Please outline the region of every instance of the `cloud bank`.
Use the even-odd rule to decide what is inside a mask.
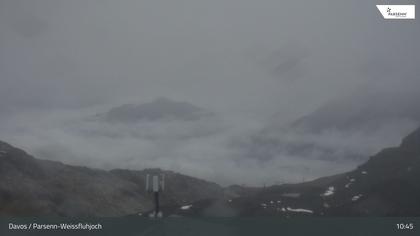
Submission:
[[[326,103],[360,88],[387,90],[399,89],[389,97],[402,97],[419,84],[419,45],[420,31],[416,21],[384,21],[374,5],[361,0],[340,2],[321,0],[311,2],[263,0],[217,0],[213,1],[191,0],[172,1],[168,0],[138,1],[84,0],[2,0],[0,6],[0,138],[26,149],[39,157],[62,161],[66,163],[105,168],[131,168],[158,167],[171,169],[226,184],[239,183],[260,185],[279,181],[295,182],[349,169],[357,165],[357,161],[322,159],[318,153],[309,153],[309,158],[277,148],[284,143],[315,144],[325,150],[336,150],[367,155],[387,145],[396,144],[402,134],[415,125],[415,121],[403,119],[388,125],[381,125],[379,130],[369,134],[355,130],[348,132],[329,130],[318,135],[291,131],[284,133],[271,125],[282,127],[314,111]],[[143,104],[162,96],[177,101],[184,101],[214,113],[214,116],[189,120],[146,121],[132,124],[109,124],[93,121],[86,118],[123,104]],[[248,141],[268,128],[274,132],[260,139],[261,146]],[[401,105],[388,98],[390,108]],[[375,93],[371,93],[363,102],[371,100]]]

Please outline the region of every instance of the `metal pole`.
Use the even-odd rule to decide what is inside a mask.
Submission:
[[[155,217],[157,217],[160,209],[159,208],[159,192],[154,192],[155,204]]]
[[[146,177],[146,181],[145,185],[146,191],[149,191],[149,174],[147,174]]]

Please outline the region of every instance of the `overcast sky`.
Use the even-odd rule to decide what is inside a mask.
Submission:
[[[234,151],[225,149],[225,140],[257,130],[271,120],[275,113],[279,123],[286,123],[309,113],[328,101],[362,87],[388,89],[399,88],[401,92],[419,85],[420,27],[417,20],[384,20],[374,5],[384,1],[342,1],[210,0],[122,0],[118,1],[104,0],[0,0],[0,138],[39,154],[54,151],[48,158],[75,164],[82,164],[109,168],[130,166],[123,157],[124,149],[131,157],[134,152],[148,150],[160,160],[134,165],[134,169],[157,165],[222,182],[230,183],[240,180],[250,169],[255,169],[251,162],[234,169],[235,162],[226,163],[233,173],[224,177],[214,169],[226,164],[222,161]],[[226,126],[232,127],[228,131],[180,144],[165,139],[165,144],[151,144],[150,140],[140,142],[148,147],[142,150],[136,139],[112,140],[95,139],[87,146],[85,137],[78,136],[80,127],[88,129],[107,129],[111,128],[78,123],[84,118],[120,104],[131,103],[142,104],[162,96],[177,101],[184,101],[213,112],[224,121],[203,121],[186,126],[185,130],[219,130]],[[171,165],[162,157],[195,155],[208,156],[196,162],[182,163],[185,159],[176,159]],[[164,124],[168,126],[165,135],[178,133],[177,124]],[[307,178],[315,177],[323,173],[323,163],[314,163],[320,170]],[[259,184],[267,178],[262,175],[254,178],[253,184]],[[162,155],[157,151],[174,144],[175,148],[166,150]],[[106,149],[112,141],[118,143],[118,148]],[[80,153],[68,155],[66,150],[80,149]],[[283,176],[287,181],[302,177],[300,173],[288,178]],[[350,166],[340,164],[336,171],[344,170]],[[391,2],[405,4],[416,3],[408,0]],[[255,171],[275,170],[261,166]],[[154,124],[156,130],[164,126]]]

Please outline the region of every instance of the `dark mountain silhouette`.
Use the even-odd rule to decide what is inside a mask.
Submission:
[[[328,102],[313,112],[297,120],[291,124],[291,127],[309,132],[320,132],[331,129],[342,131],[371,131],[377,129],[392,122],[411,121],[416,122],[420,122],[420,107],[416,105],[420,98],[416,89],[405,89],[402,91],[397,89],[391,90],[372,89],[366,88],[354,92],[347,96],[335,99]]]
[[[420,128],[403,139],[399,147],[384,149],[354,170],[349,172],[298,184],[285,184],[262,188],[237,186],[222,188],[216,184],[168,171],[153,169],[141,171],[121,170],[107,171],[67,165],[58,162],[39,160],[16,148],[0,141],[0,215],[17,216],[32,215],[87,216],[120,216],[147,212],[152,209],[151,197],[144,192],[144,180],[146,173],[166,173],[167,188],[162,196],[162,206],[167,215],[190,216],[272,216],[287,217],[299,215],[330,216],[420,216],[420,138]]]
[[[269,215],[288,216],[292,215],[345,216],[420,216],[420,128],[403,139],[399,147],[384,149],[354,170],[347,173],[321,178],[313,181],[300,184],[288,184],[263,188],[256,194],[254,189],[247,194],[246,188],[239,191],[242,196],[231,200],[231,206],[241,215]]]
[[[282,114],[278,114],[274,117],[273,121],[260,131],[251,136],[243,145],[246,150],[248,157],[263,160],[269,160],[281,155],[292,156],[305,159],[315,159],[331,161],[354,161],[360,163],[367,160],[368,156],[386,146],[381,144],[385,134],[387,136],[385,140],[398,140],[408,134],[412,129],[420,124],[420,108],[417,104],[420,98],[419,94],[415,88],[410,89],[404,88],[383,89],[379,86],[374,88],[364,88],[353,92],[346,96],[341,96],[326,103],[314,111],[294,121],[287,124],[276,122]],[[330,138],[334,136],[339,139],[354,139],[358,137],[359,143],[354,142],[340,146],[330,144]],[[367,151],[365,143],[372,142],[372,150]]]
[[[129,123],[143,121],[159,121],[166,120],[164,121],[179,120],[185,121],[192,120],[197,120],[212,113],[186,102],[181,102],[173,101],[167,98],[161,97],[150,102],[137,105],[133,104],[128,104],[115,107],[104,113],[97,114],[94,119],[109,122],[116,122]]]
[[[152,169],[140,171],[122,170],[115,170],[107,171],[83,167],[66,165],[59,162],[49,161],[36,159],[25,152],[6,143],[0,141],[0,215],[24,216],[39,215],[66,216],[121,216],[150,210],[152,206],[152,197],[145,192],[145,173],[164,173],[166,177],[166,188],[162,196],[162,205],[180,205],[199,200],[211,198],[219,198],[222,194],[222,188],[216,184],[168,171],[164,171],[157,169]]]

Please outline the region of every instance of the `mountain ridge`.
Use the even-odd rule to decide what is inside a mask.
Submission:
[[[170,121],[174,120],[183,121],[188,121],[197,120],[201,118],[212,114],[212,113],[187,102],[182,102],[174,101],[165,97],[158,97],[150,102],[138,104],[126,104],[114,107],[103,113],[99,113],[90,119],[114,123],[134,123],[142,121]]]
[[[162,204],[178,205],[208,198],[219,198],[222,194],[222,188],[216,184],[170,171],[163,171],[159,169],[148,169],[140,171],[114,169],[109,171],[78,166],[67,165],[60,162],[36,159],[24,151],[0,141],[0,215],[26,216],[35,215],[74,216],[122,216],[150,210],[153,206],[152,197],[146,193],[144,183],[146,173],[164,173],[167,177],[167,186],[162,196]]]
[[[238,198],[235,208],[240,215],[287,216],[305,214],[321,216],[420,216],[420,184],[418,180],[420,176],[420,127],[402,140],[401,144],[397,147],[387,148],[370,157],[368,161],[360,165],[354,170],[341,174],[319,178],[315,180],[298,184],[287,184],[265,188],[257,194],[244,195]],[[288,209],[305,209],[309,211],[298,212],[287,210]]]
[[[165,191],[162,195],[162,204],[166,213],[171,215],[200,216],[268,216],[287,217],[299,215],[328,216],[420,216],[420,185],[418,181],[420,177],[420,127],[403,139],[398,147],[387,148],[370,157],[367,161],[351,171],[298,184],[285,184],[266,187],[245,187],[237,185],[222,188],[217,184],[169,171],[163,171],[159,169],[148,169],[140,171],[117,169],[108,171],[77,166],[69,166],[59,162],[38,160],[25,152],[6,143],[0,141],[0,215],[26,216],[31,215],[86,216],[118,216],[129,215],[150,211],[152,207],[151,197],[146,195],[144,189],[144,178],[146,173],[165,173],[167,182]],[[182,205],[190,206],[183,210]]]

